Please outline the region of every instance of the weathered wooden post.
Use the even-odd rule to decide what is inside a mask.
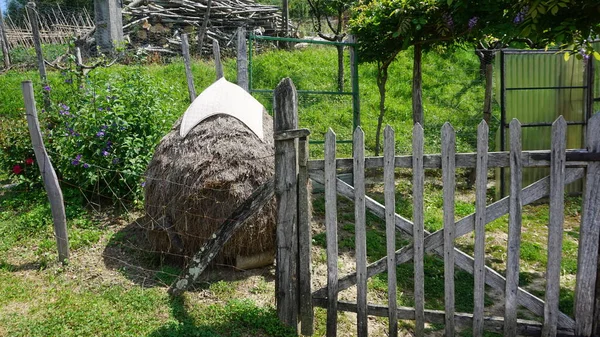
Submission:
[[[221,59],[220,49],[218,41],[215,39],[213,39],[212,43],[214,62],[215,60],[216,80],[218,80],[224,76],[223,68],[222,64]]]
[[[575,313],[576,321],[575,336],[598,336],[600,332],[600,280],[598,273],[600,269],[597,264],[600,260],[599,253],[600,227],[600,161],[590,161],[587,166],[584,190],[580,230],[580,238],[578,254],[578,262],[575,297]],[[586,134],[587,138],[586,145],[589,152],[600,153],[600,114],[596,113],[588,122]]]
[[[38,63],[38,67],[42,84],[47,84],[47,77],[44,60],[40,39],[39,24],[39,20],[37,11],[36,6],[34,2],[29,2],[26,7],[27,14],[28,14],[32,29],[33,41],[36,53]]]
[[[113,53],[117,45],[123,41],[122,14],[121,10],[122,0],[94,0],[94,5],[96,29],[95,35],[97,43],[101,51],[107,53]]]
[[[297,191],[298,172],[297,149],[297,140],[293,138],[275,141],[275,194],[277,201],[277,230],[276,281],[275,285],[277,313],[280,320],[287,325],[297,329],[298,315],[298,271],[297,254],[298,250],[297,209],[298,196]],[[290,130],[297,129],[298,125],[297,94],[296,89],[291,79],[285,78],[277,86],[274,93],[274,129],[275,135]]]
[[[10,66],[10,58],[8,41],[6,33],[6,29],[4,23],[3,15],[1,9],[0,11],[0,44],[2,48],[2,51],[4,60],[4,64],[5,68],[11,67]]]
[[[244,27],[238,27],[237,34],[237,84],[245,90],[249,92],[248,79],[248,53],[246,39],[246,31]]]
[[[312,335],[314,328],[314,314],[312,302],[311,277],[311,260],[312,244],[311,227],[309,180],[308,171],[309,147],[308,136],[299,138],[298,157],[299,166],[298,181],[298,261],[299,265],[298,269],[299,273],[299,315],[301,323],[301,333],[306,336]]]
[[[43,142],[38,120],[32,84],[31,81],[23,81],[22,88],[25,104],[28,125],[36,158],[49,200],[53,219],[55,235],[58,248],[58,258],[61,263],[67,263],[69,256],[69,249],[68,236],[66,224],[66,217],[62,192],[57,177],[47,153]]]
[[[187,34],[181,34],[182,51],[184,62],[188,89],[190,101],[190,103],[194,101],[196,97],[195,89],[193,79],[193,75],[191,69],[191,65],[189,51],[189,47],[188,38]]]

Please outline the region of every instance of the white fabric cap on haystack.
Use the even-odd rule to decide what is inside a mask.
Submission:
[[[208,117],[219,114],[226,114],[234,117],[244,124],[263,141],[263,113],[264,109],[263,105],[247,92],[239,86],[221,78],[204,90],[192,103],[184,113],[180,129],[180,136],[184,137],[197,125]]]

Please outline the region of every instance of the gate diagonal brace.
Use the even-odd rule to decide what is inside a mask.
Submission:
[[[548,195],[550,183],[549,177],[545,177],[528,186],[523,189],[523,205],[528,205]],[[544,316],[544,302],[539,298],[519,287],[518,294],[519,303],[537,315]],[[490,223],[508,212],[509,200],[508,196],[491,204],[486,207],[486,224]],[[433,233],[425,232],[425,250],[443,256],[443,228]],[[504,293],[506,280],[503,276],[491,268],[486,266],[486,284]],[[474,261],[472,257],[455,247],[455,264],[466,272],[473,273]],[[473,213],[455,222],[457,238],[473,231],[475,214]],[[410,261],[413,257],[413,246],[410,244],[396,251],[396,265]],[[370,264],[367,269],[367,277],[371,277],[385,271],[387,267],[387,261],[385,257]],[[370,197],[366,197],[366,207],[375,215],[383,219],[385,215],[385,207]],[[413,222],[395,213],[396,228],[410,235],[413,233]],[[341,180],[337,179],[337,192],[350,200],[354,200],[354,188]],[[566,170],[565,185],[584,177],[584,168],[570,168]],[[356,284],[356,273],[345,275],[339,280],[338,291],[344,290]],[[559,316],[559,326],[566,329],[573,329],[575,324],[573,319],[561,312]],[[327,287],[323,287],[313,293],[313,298],[326,298]],[[322,172],[311,174],[310,178],[319,183],[323,183]]]

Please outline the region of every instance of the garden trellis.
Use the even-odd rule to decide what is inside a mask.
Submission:
[[[278,245],[280,255],[283,250],[292,263],[278,265],[278,284],[286,286],[277,292],[278,310],[281,320],[294,327],[300,320],[303,334],[312,334],[314,316],[312,306],[327,307],[327,336],[335,336],[337,311],[357,312],[358,336],[367,336],[367,315],[390,317],[390,335],[397,335],[396,319],[416,320],[416,335],[422,335],[425,322],[445,324],[446,336],[453,336],[456,332],[455,326],[473,327],[475,335],[481,336],[484,330],[500,332],[507,336],[523,335],[593,335],[594,297],[598,248],[600,201],[600,114],[596,114],[587,125],[587,149],[566,150],[566,121],[561,117],[552,124],[552,150],[521,151],[521,123],[515,119],[510,124],[511,147],[509,152],[487,152],[488,129],[484,122],[478,127],[478,153],[455,153],[455,133],[450,123],[442,127],[442,154],[423,155],[423,131],[417,124],[413,133],[413,155],[397,157],[394,152],[394,134],[390,127],[386,129],[384,157],[364,158],[364,133],[359,127],[354,134],[354,158],[338,160],[335,156],[335,135],[331,130],[326,137],[326,155],[324,160],[305,160],[305,145],[299,145],[300,152],[290,151],[286,176],[295,178],[286,181],[287,190],[277,194],[279,205],[295,216],[289,215],[278,224],[279,232],[286,235]],[[523,206],[550,196],[550,207],[546,294],[543,300],[519,286],[519,257],[521,238],[521,211]],[[575,319],[558,310],[560,268],[565,185],[586,177],[585,195],[583,200],[575,299]],[[307,193],[306,175],[325,186],[325,198],[328,278],[327,286],[314,290],[310,288],[310,239],[308,207],[303,206]],[[394,274],[388,265],[397,265],[411,260],[415,262],[415,307],[399,307],[395,305],[396,279],[389,276],[389,305],[368,304],[367,299],[367,279],[385,271]],[[356,272],[338,278],[337,273],[337,212],[335,208],[337,195],[355,201],[355,226]],[[423,230],[423,169],[441,169],[444,194],[444,228],[433,233]],[[485,265],[484,237],[486,224],[509,213],[507,270],[505,276]],[[423,295],[423,259],[425,252],[443,256],[445,275],[445,311],[425,310]],[[477,211],[455,222],[454,215],[455,170],[458,166],[477,168]],[[388,236],[388,256],[367,265],[366,257],[365,210],[385,220]],[[394,213],[393,171],[397,168],[413,168],[413,221]],[[473,313],[456,313],[454,305],[454,265],[475,276],[475,309]],[[488,205],[485,200],[488,168],[511,167],[511,195]],[[285,94],[276,97],[285,101],[276,103],[276,118],[290,121],[289,128],[296,127],[295,89],[289,80],[281,83],[277,91]],[[384,167],[385,206],[365,194],[365,170]],[[484,283],[504,294],[505,311],[503,317],[484,317]],[[522,189],[521,182],[523,167],[550,167],[550,175]],[[472,257],[455,247],[455,239],[475,230],[475,251]],[[402,231],[413,237],[413,242],[397,250],[393,236],[396,231]],[[543,319],[543,323],[516,318],[519,304]],[[357,301],[338,301],[338,293],[355,285],[357,290]],[[353,170],[354,187],[336,177],[338,170]],[[279,141],[294,144],[293,137]],[[298,205],[295,212],[290,210],[289,204]],[[299,163],[297,172],[292,163]]]

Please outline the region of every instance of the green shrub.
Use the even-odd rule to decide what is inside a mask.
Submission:
[[[69,73],[63,75],[64,81],[55,88],[49,88],[53,102],[52,108],[41,116],[45,123],[46,140],[56,162],[56,166],[65,181],[81,188],[84,192],[97,194],[116,200],[124,198],[128,201],[136,201],[141,195],[141,189],[144,182],[143,174],[152,154],[151,150],[170,126],[168,99],[148,77],[135,67],[129,71],[112,73],[109,78],[98,81],[93,77],[88,78],[85,84],[78,87]]]

